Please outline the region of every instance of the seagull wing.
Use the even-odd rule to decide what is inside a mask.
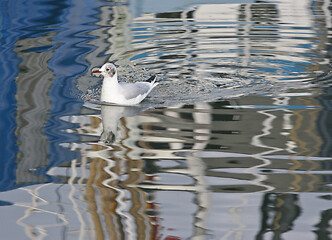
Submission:
[[[124,96],[127,100],[135,98],[139,96],[140,95],[144,95],[148,94],[152,87],[151,83],[147,82],[138,82],[136,83],[120,83],[120,85],[122,88],[122,92]]]

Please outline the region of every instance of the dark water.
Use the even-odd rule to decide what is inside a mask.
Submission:
[[[0,2],[0,68],[1,72],[0,105],[0,206],[0,227],[3,239],[267,239],[331,239],[332,155],[331,25],[331,5],[329,0],[281,1],[231,1],[227,0],[189,1],[97,1],[5,0]],[[118,64],[121,78],[132,81],[157,73],[160,83],[143,104],[135,107],[103,106],[99,103],[100,80],[90,75],[91,69],[109,61]]]

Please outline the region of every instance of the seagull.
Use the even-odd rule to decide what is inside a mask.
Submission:
[[[121,105],[136,105],[143,101],[153,88],[157,86],[156,80],[156,76],[153,76],[144,82],[128,83],[120,82],[119,84],[117,77],[117,70],[114,64],[110,63],[106,63],[98,70],[92,71],[92,73],[99,73],[104,76],[102,87],[101,98],[101,102],[111,103]]]

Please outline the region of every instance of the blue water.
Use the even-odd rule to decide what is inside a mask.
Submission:
[[[40,109],[46,111],[48,116],[44,120],[44,126],[35,126],[37,130],[45,129],[45,136],[49,143],[49,165],[42,170],[39,165],[35,166],[39,173],[45,175],[45,181],[52,181],[45,174],[50,167],[72,160],[77,154],[60,147],[59,143],[75,140],[74,136],[62,132],[72,125],[60,120],[61,116],[73,114],[77,114],[81,110],[82,102],[75,95],[75,78],[88,70],[89,64],[81,58],[83,54],[94,49],[85,44],[92,38],[81,32],[86,32],[93,28],[88,26],[91,19],[87,16],[83,18],[76,16],[76,21],[70,13],[74,3],[70,1],[62,3],[55,1],[3,1],[1,6],[2,24],[1,73],[2,71],[1,81],[3,85],[1,96],[2,102],[1,114],[2,118],[2,139],[1,149],[3,165],[1,168],[8,174],[2,174],[1,185],[1,190],[7,190],[21,186],[15,183],[15,158],[18,151],[17,144],[17,138],[14,133],[16,128],[15,119],[18,103],[14,100],[17,93],[15,81],[20,71],[19,67],[22,62],[21,52],[27,60],[34,55],[39,61],[40,69],[29,69],[30,62],[25,67],[25,71],[36,71],[35,74],[45,74],[44,68],[48,68],[54,75],[52,79],[44,79],[51,82],[52,88],[42,90],[49,96],[47,100],[51,103],[48,109]],[[47,43],[39,42],[29,45],[24,45],[25,40],[43,38],[47,39]],[[51,53],[52,57],[46,60],[38,58],[38,53]],[[35,120],[31,119],[27,125],[31,126]],[[33,82],[30,85],[38,84],[38,80]],[[91,2],[86,8],[90,10]],[[8,171],[12,172],[9,176]]]
[[[331,121],[331,7],[329,1],[272,1],[260,2],[248,0],[133,1],[123,2],[86,0],[45,1],[29,0],[5,0],[0,2],[0,83],[0,224],[4,239],[304,239],[330,239],[332,138]],[[113,61],[117,66],[121,80],[134,81],[157,74],[160,84],[139,107],[104,106],[99,101],[101,79],[91,75],[91,69]]]

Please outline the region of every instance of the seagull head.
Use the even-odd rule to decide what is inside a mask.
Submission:
[[[117,70],[114,64],[110,63],[108,63],[104,64],[99,70],[92,71],[92,73],[99,73],[105,77],[106,78],[112,78],[117,74]]]

